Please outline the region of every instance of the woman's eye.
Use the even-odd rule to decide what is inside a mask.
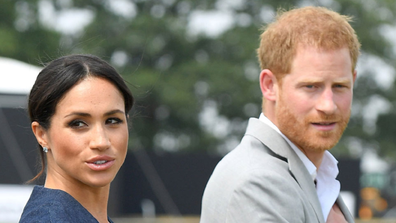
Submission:
[[[74,120],[70,122],[69,125],[70,127],[75,128],[80,128],[88,125],[84,122],[80,120]]]
[[[118,118],[110,118],[106,120],[106,124],[119,124],[123,122],[124,121]]]

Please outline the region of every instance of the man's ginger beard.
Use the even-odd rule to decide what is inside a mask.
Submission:
[[[276,112],[276,117],[280,131],[302,151],[318,152],[322,152],[330,149],[336,145],[341,137],[348,123],[350,116],[350,111],[344,115],[339,113],[339,111],[332,115],[326,115],[321,112],[317,112],[316,114],[307,114],[304,118],[299,118],[295,116],[292,110],[288,107],[288,103],[283,98],[281,93]],[[329,122],[337,122],[335,129],[328,131],[319,131],[310,123]]]

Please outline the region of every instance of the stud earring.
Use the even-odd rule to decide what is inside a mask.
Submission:
[[[48,152],[48,148],[47,147],[43,147],[43,150],[46,154]]]

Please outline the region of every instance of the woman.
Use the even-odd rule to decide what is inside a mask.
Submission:
[[[128,114],[133,104],[133,98],[128,88],[120,75],[106,62],[94,56],[88,55],[71,55],[54,60],[40,72],[30,93],[28,106],[32,130],[38,142],[42,161],[42,169],[33,181],[46,171],[45,186],[35,186],[22,214],[20,222],[111,222],[107,215],[107,207],[110,185],[124,161],[126,156],[128,139]]]

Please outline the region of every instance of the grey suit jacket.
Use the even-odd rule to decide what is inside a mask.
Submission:
[[[278,222],[325,223],[313,181],[305,166],[286,141],[273,129],[257,119],[250,118],[246,133],[239,145],[219,162],[209,180],[205,189],[202,202],[201,223],[235,223]],[[340,208],[348,222],[354,222],[353,218],[341,198],[340,196],[337,201]]]

